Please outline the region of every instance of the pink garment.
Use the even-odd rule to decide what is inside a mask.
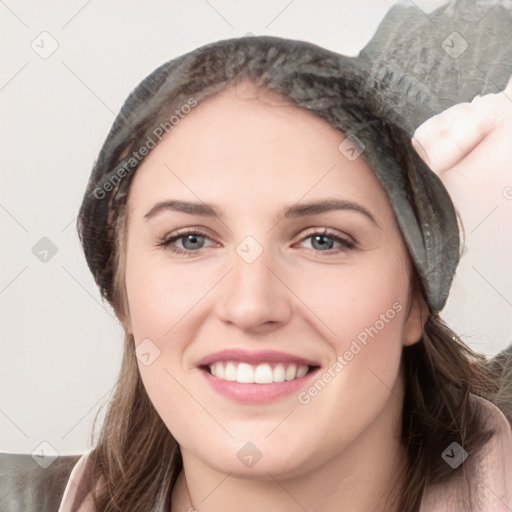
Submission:
[[[59,512],[71,512],[73,503],[75,498],[80,480],[82,476],[85,465],[89,452],[85,452],[78,460],[73,469],[68,480],[58,511]],[[89,494],[79,508],[79,512],[97,512],[92,501]]]
[[[420,512],[512,512],[512,430],[511,425],[500,409],[488,400],[472,395],[477,401],[481,403],[487,413],[488,427],[493,429],[496,433],[483,447],[478,454],[469,454],[465,463],[465,471],[445,484],[430,486],[424,495]]]
[[[432,486],[428,488],[422,501],[420,512],[512,512],[512,430],[511,425],[502,412],[494,404],[480,397],[474,397],[485,407],[490,427],[496,431],[495,436],[485,444],[483,449],[478,454],[469,454],[464,464],[465,472],[458,475],[446,484]],[[58,512],[71,512],[71,506],[77,490],[77,484],[81,477],[88,452],[82,455],[71,472]],[[89,495],[80,508],[78,512],[97,512]],[[454,451],[449,450],[448,455],[456,454],[457,446]],[[471,490],[471,498],[468,497]],[[469,502],[472,508],[468,507]]]

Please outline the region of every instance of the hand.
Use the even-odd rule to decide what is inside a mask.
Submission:
[[[511,325],[510,316],[512,305],[512,206],[512,78],[503,92],[476,97],[469,103],[458,104],[426,121],[415,132],[413,142],[419,154],[443,182],[460,214],[464,230],[463,241],[465,245],[462,259],[450,295],[454,302],[449,301],[444,313],[459,334],[468,333],[468,343],[475,349],[488,355],[495,354],[510,344]]]
[[[512,77],[505,90],[499,93],[476,97],[469,103],[458,104],[424,122],[416,131],[413,138],[413,145],[423,159],[439,177],[447,189],[461,215],[466,234],[475,230],[486,217],[498,213],[505,218],[508,238],[512,242]]]

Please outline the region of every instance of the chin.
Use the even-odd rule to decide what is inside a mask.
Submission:
[[[226,442],[220,442],[215,447],[211,442],[202,450],[199,442],[194,444],[195,448],[195,456],[201,459],[203,463],[217,471],[238,478],[248,478],[260,480],[268,480],[273,478],[292,478],[314,469],[315,462],[311,454],[305,450],[304,444],[299,442],[287,445],[283,443],[281,439],[266,439],[260,435],[254,437],[252,443],[247,436],[243,441],[239,438],[231,439]],[[198,446],[200,451],[196,452]]]

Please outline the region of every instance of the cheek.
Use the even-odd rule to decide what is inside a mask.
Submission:
[[[126,264],[126,288],[132,329],[136,348],[138,369],[145,389],[150,400],[169,430],[177,439],[181,440],[201,434],[195,432],[204,421],[200,410],[190,406],[190,394],[186,391],[189,386],[185,383],[182,365],[183,357],[191,332],[186,330],[191,325],[186,321],[193,317],[193,306],[198,303],[205,291],[194,285],[187,272],[141,256],[131,252]],[[180,415],[171,413],[176,410],[186,411],[185,419]]]
[[[132,330],[135,342],[139,371],[146,390],[150,399],[169,429],[179,438],[190,434],[191,418],[201,414],[194,407],[190,407],[190,396],[185,389],[190,387],[186,382],[184,363],[187,347],[196,336],[202,321],[201,315],[207,303],[205,296],[215,283],[214,274],[211,270],[200,275],[178,265],[171,265],[163,258],[151,258],[146,255],[136,253],[136,248],[127,256],[125,276],[127,295]],[[186,422],[179,415],[169,414],[170,408],[187,409]],[[146,353],[151,354],[145,358]]]
[[[303,428],[306,437],[313,437],[319,428],[324,428],[326,432],[322,449],[327,453],[338,450],[340,446],[350,443],[355,438],[382,413],[393,398],[399,373],[408,297],[407,276],[398,278],[396,273],[388,274],[368,268],[364,276],[356,272],[346,274],[338,285],[332,279],[328,292],[323,294],[316,292],[309,296],[318,315],[329,328],[325,337],[330,346],[331,362],[327,367],[322,369],[316,380],[297,397],[304,413]],[[331,425],[343,425],[339,430],[331,431]],[[305,448],[313,452],[318,449],[312,445]],[[316,418],[315,423],[308,420],[312,415]]]
[[[369,415],[386,397],[395,383],[399,370],[404,332],[409,301],[409,285],[407,272],[399,258],[393,257],[386,260],[381,259],[359,267],[347,267],[316,274],[316,279],[308,276],[302,277],[295,282],[297,294],[307,298],[307,305],[315,314],[316,329],[322,332],[329,345],[331,355],[329,368],[320,377],[329,389],[325,394],[322,382],[303,397],[305,402],[318,395],[318,402],[325,402],[325,406],[336,402],[339,406],[338,411],[342,416],[348,410],[362,410],[366,408]]]
[[[134,335],[136,341],[148,337],[156,340],[164,338],[199,301],[207,290],[206,285],[200,284],[200,280],[190,276],[189,272],[178,266],[172,266],[161,261],[153,262],[148,259],[138,258],[134,256],[128,259],[126,267],[126,288],[131,322]]]
[[[316,268],[311,273],[305,272],[298,273],[293,282],[293,290],[315,315],[315,323],[339,354],[348,349],[352,340],[357,339],[363,344],[367,341],[379,338],[382,346],[394,341],[400,342],[405,320],[404,316],[409,300],[409,286],[407,270],[399,263],[401,259],[391,256],[385,261],[380,254],[378,258],[372,259],[362,265]],[[376,350],[383,350],[375,345]]]

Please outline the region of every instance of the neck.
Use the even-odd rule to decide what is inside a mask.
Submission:
[[[323,463],[292,477],[284,477],[267,471],[256,479],[242,478],[232,474],[222,474],[206,464],[189,451],[182,448],[183,464],[184,468],[177,481],[173,492],[171,508],[172,512],[190,511],[205,512],[232,512],[242,510],[249,512],[268,510],[274,512],[303,512],[307,510],[357,510],[361,512],[372,512],[376,510],[388,512],[398,512],[398,498],[402,482],[399,478],[406,463],[406,451],[400,441],[402,394],[391,393],[388,405],[369,427],[346,448],[325,458]]]

